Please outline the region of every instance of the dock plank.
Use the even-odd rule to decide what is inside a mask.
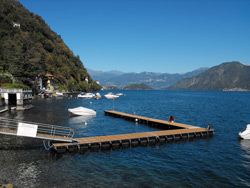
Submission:
[[[161,136],[176,135],[181,134],[194,133],[203,132],[214,131],[203,128],[198,128],[196,129],[182,129],[176,130],[156,131],[152,132],[136,133],[127,134],[115,135],[106,136],[94,137],[76,138],[77,143],[54,143],[53,146],[56,147],[69,146],[83,144],[99,143],[106,142],[110,142],[120,140],[118,141],[127,140],[154,137]]]
[[[92,146],[95,148],[101,148],[103,143],[107,147],[113,147],[114,143],[116,146],[118,141],[118,145],[122,145],[126,147],[128,145],[132,146],[141,144],[158,142],[184,139],[204,136],[209,136],[214,134],[214,130],[199,127],[185,124],[175,122],[171,122],[164,120],[162,120],[129,114],[123,112],[113,111],[105,111],[105,114],[130,120],[153,125],[159,125],[164,127],[166,124],[166,130],[149,132],[135,133],[102,136],[92,137],[76,138],[74,143],[55,143],[51,146],[56,151],[64,148],[64,150],[73,147],[81,148],[82,145],[84,149],[85,148],[91,148]],[[109,146],[107,142],[111,144]]]
[[[141,116],[130,114],[122,112],[111,110],[113,111],[105,111],[105,114],[112,115],[117,115],[122,117],[123,118],[131,118],[139,120],[151,122],[163,124],[167,125],[174,126],[187,129],[190,128],[200,128],[192,125],[189,125],[175,122],[171,122],[166,120],[163,120],[152,118]]]

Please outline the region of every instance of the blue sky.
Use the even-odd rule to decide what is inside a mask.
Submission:
[[[105,71],[113,70],[117,70],[125,72],[142,72],[181,73],[190,71],[202,67],[210,67],[218,65],[224,62],[235,61],[239,61],[246,64],[250,64],[250,0],[19,0],[26,8],[42,17],[54,31],[58,33],[75,55],[79,55],[81,60],[86,68]]]

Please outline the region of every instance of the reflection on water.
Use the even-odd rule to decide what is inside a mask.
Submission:
[[[97,116],[95,115],[83,115],[81,116],[70,116],[69,121],[69,122],[71,126],[71,128],[76,129],[87,128],[87,124],[88,124],[87,122],[88,120],[93,118]]]
[[[249,155],[250,153],[250,140],[246,139],[241,139],[239,142],[242,149],[244,149]]]
[[[80,116],[70,116],[70,120],[69,118],[70,123],[75,124],[81,124],[92,118],[96,117],[96,115],[84,115]]]
[[[68,122],[70,126],[70,128],[74,129],[75,136],[80,137],[85,137],[86,135],[86,133],[85,129],[87,128],[88,124],[91,120],[91,119],[96,117],[96,115],[86,115],[82,116],[70,116]]]
[[[250,159],[250,140],[244,139],[239,141],[241,148],[246,152],[242,154],[244,155],[243,156],[246,158]]]
[[[115,110],[132,114],[134,112],[139,115],[166,120],[170,115],[174,115],[177,122],[206,127],[209,122],[215,130],[215,136],[208,139],[196,139],[192,142],[162,143],[157,146],[128,148],[100,152],[74,153],[67,153],[60,155],[48,155],[48,151],[43,148],[29,149],[11,149],[10,145],[29,143],[33,145],[35,140],[22,139],[9,136],[0,136],[0,159],[1,163],[0,178],[0,183],[12,183],[16,187],[126,187],[244,187],[249,186],[250,166],[250,140],[242,140],[237,143],[238,134],[250,120],[250,92],[242,92],[168,91],[124,91],[125,97],[120,97],[115,104]],[[0,114],[3,117],[33,122],[57,125],[74,128],[76,133],[75,138],[86,136],[99,136],[158,131],[156,128],[105,115],[104,110],[113,110],[113,102],[105,99],[97,100],[83,100],[75,98],[67,99],[38,99],[33,100],[34,108],[24,111],[16,111]],[[74,108],[78,106],[96,109],[97,117],[69,116],[68,108]]]

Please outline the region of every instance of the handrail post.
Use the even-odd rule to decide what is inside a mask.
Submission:
[[[53,126],[52,124],[51,131],[51,136],[53,136]]]
[[[67,139],[71,140],[72,139],[74,135],[74,131],[72,128],[61,126],[46,124],[32,122],[16,120],[12,119],[2,118],[0,116],[0,129],[4,130],[5,129],[7,130],[6,133],[11,134],[9,133],[17,135],[18,130],[19,126],[19,123],[36,125],[37,127],[36,137],[43,138],[54,140],[54,139],[59,140],[63,140]]]
[[[56,134],[56,126],[54,129],[54,136],[53,134],[54,138]]]

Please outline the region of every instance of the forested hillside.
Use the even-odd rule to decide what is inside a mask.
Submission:
[[[99,90],[100,86],[94,81],[93,81],[80,60],[79,56],[75,56],[71,50],[66,45],[60,36],[50,29],[50,28],[42,18],[26,9],[21,3],[15,0],[0,0],[0,66],[3,72],[7,73],[13,76],[13,80],[9,79],[9,83],[14,81],[33,87],[34,81],[38,75],[43,76],[47,73],[54,75],[55,77],[54,81],[57,85],[59,90],[72,91],[90,91]],[[6,78],[0,82],[6,82]]]
[[[142,84],[133,84],[125,87],[122,89],[129,90],[149,90],[153,89],[145,84],[141,83]]]
[[[180,90],[220,90],[243,91],[250,91],[250,66],[248,65],[241,64],[240,62],[226,62],[228,63],[223,63],[220,65],[213,67],[197,76],[190,78],[188,78],[181,80],[172,86],[167,89]]]

